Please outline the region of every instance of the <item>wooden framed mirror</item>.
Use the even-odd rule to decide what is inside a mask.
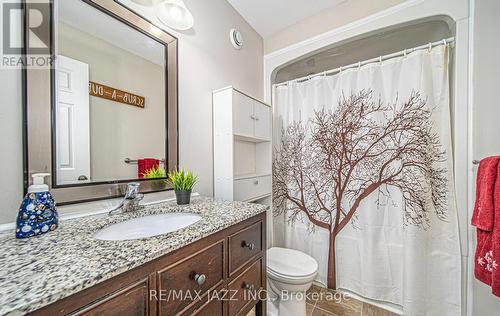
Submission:
[[[124,194],[127,182],[141,182],[141,192],[145,193],[172,189],[167,182],[166,173],[178,166],[178,88],[177,39],[127,8],[118,1],[102,0],[50,0],[33,3],[29,1],[24,2],[25,17],[36,9],[45,11],[50,20],[43,35],[42,42],[48,43],[45,54],[51,56],[52,64],[46,67],[27,67],[24,72],[25,161],[25,189],[29,186],[31,173],[46,172],[51,173],[50,182],[51,190],[59,204],[71,203],[116,197]],[[25,38],[32,36],[29,24],[25,26]],[[26,57],[31,55],[26,48]]]

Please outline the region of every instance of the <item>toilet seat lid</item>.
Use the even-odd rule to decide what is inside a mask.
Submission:
[[[267,268],[273,272],[279,275],[291,277],[305,277],[317,273],[318,268],[318,264],[316,260],[303,252],[292,249],[284,248],[274,247],[267,250]]]

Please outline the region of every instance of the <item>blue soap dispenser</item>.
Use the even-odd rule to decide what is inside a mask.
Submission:
[[[32,175],[33,179],[33,184],[28,188],[28,192],[22,201],[17,219],[16,238],[26,238],[38,235],[55,230],[58,226],[58,216],[55,205],[55,201],[49,191],[49,187],[44,182],[44,177],[51,175],[47,173],[37,173]]]

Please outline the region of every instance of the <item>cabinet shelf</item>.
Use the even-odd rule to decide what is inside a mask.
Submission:
[[[253,178],[268,176],[271,176],[271,173],[250,173],[246,174],[241,174],[235,175],[233,179],[235,180],[239,180]]]
[[[272,133],[272,118],[270,106],[235,89],[228,87],[213,92],[214,144],[214,197],[229,200],[254,201],[271,195]]]
[[[244,201],[244,202],[248,202],[250,203],[257,202],[255,201],[261,200],[268,197],[271,197],[272,194],[270,193],[268,194],[267,194],[255,197]]]
[[[234,135],[234,139],[237,140],[251,142],[257,143],[266,142],[271,142],[271,139],[269,138],[265,138],[251,137],[235,134]]]

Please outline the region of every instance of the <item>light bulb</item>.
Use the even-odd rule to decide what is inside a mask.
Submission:
[[[169,13],[173,20],[174,19],[175,21],[179,21],[181,20],[183,15],[183,11],[178,7],[177,6],[173,6],[169,9]]]
[[[189,29],[194,26],[194,22],[193,17],[191,13],[187,8],[182,0],[157,0],[160,1],[156,3],[157,15],[158,19],[163,23],[169,27],[178,30],[185,30]]]

